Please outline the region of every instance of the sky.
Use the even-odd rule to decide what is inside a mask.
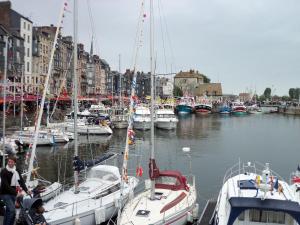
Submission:
[[[270,87],[274,95],[287,95],[290,87],[300,87],[300,0],[154,0],[154,56],[157,74],[166,74],[193,69],[208,76],[212,82],[222,82],[223,93],[230,94],[237,94],[241,92],[255,91],[259,95],[263,93],[266,87]],[[109,63],[112,70],[119,70],[119,65],[122,72],[136,65],[137,70],[150,71],[149,34],[149,0],[144,5],[142,29],[137,36],[142,39],[137,45],[135,42],[141,8],[142,0],[79,0],[79,15],[78,19],[79,41],[84,44],[88,52],[94,36],[94,53],[99,55]],[[63,0],[11,0],[13,9],[32,20],[36,26],[56,24],[63,4]],[[73,35],[73,0],[66,0],[68,4],[68,10],[65,16],[63,28],[63,35]],[[139,53],[135,61],[134,52],[135,46],[139,46]]]

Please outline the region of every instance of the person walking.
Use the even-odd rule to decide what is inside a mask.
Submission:
[[[20,173],[16,168],[16,157],[14,156],[10,156],[9,155],[8,160],[6,167],[1,170],[1,174],[0,197],[4,202],[5,206],[6,206],[4,218],[3,225],[12,225],[14,224],[16,211],[15,208],[15,203],[17,194],[21,191],[21,187],[28,194],[28,190],[23,179],[22,178]]]

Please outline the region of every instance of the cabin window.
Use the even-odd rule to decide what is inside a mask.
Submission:
[[[260,211],[258,210],[253,209],[249,211],[249,220],[253,222],[259,222],[260,220]]]
[[[269,213],[268,211],[268,222],[271,223],[275,223],[284,224],[285,222],[285,213],[281,212],[274,212],[270,211]]]
[[[249,211],[249,220],[253,222],[271,223],[285,224],[285,214],[284,212],[266,211],[262,211],[253,209]]]
[[[239,222],[240,221],[244,221],[245,219],[245,211],[244,211],[241,213],[240,214],[238,217]]]

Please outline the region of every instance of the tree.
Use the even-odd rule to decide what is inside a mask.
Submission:
[[[203,75],[203,82],[206,83],[210,83],[210,80],[207,76]]]
[[[179,96],[179,97],[183,96],[183,92],[178,86],[174,85],[173,94],[175,96]]]
[[[290,88],[289,91],[289,95],[291,99],[295,99],[296,97],[296,89],[294,88]]]
[[[270,99],[271,95],[271,87],[270,89],[269,87],[265,89],[264,94],[264,95],[266,99]]]
[[[299,99],[300,95],[300,88],[296,88],[295,91],[295,99]]]
[[[264,95],[260,95],[262,96],[259,96],[258,100],[261,102],[266,100],[266,97]]]
[[[282,98],[282,101],[290,101],[291,97],[290,99],[290,96],[282,96],[281,100]]]

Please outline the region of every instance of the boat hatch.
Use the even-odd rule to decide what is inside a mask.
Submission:
[[[253,180],[238,180],[238,187],[241,189],[251,189],[255,190],[257,189],[255,183],[255,181]]]
[[[56,202],[58,203],[54,204],[54,208],[58,208],[65,209],[68,204],[69,203],[60,202]]]
[[[136,214],[136,216],[148,217],[150,213],[150,211],[148,210],[138,210]]]
[[[81,186],[83,187],[79,187],[79,191],[83,192],[89,190],[91,188],[87,187]]]

